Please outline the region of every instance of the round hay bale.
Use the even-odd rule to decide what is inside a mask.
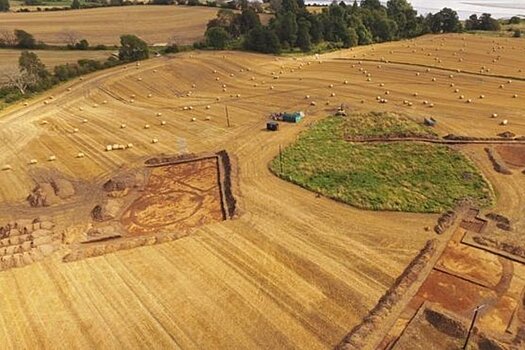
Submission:
[[[85,156],[86,155],[82,152],[78,152],[76,156],[76,158],[84,158]]]
[[[315,101],[311,101],[313,102],[310,102],[311,107],[312,106],[316,106],[316,102]]]
[[[157,116],[162,116],[162,113],[161,112],[157,112],[156,115]]]
[[[516,94],[515,94],[511,97],[516,98],[519,96]]]
[[[33,165],[38,163],[38,160],[34,159],[31,159],[29,162],[29,164]]]
[[[208,110],[212,107],[209,105],[208,105],[204,108],[207,110]]]
[[[80,130],[78,128],[74,128],[73,131],[73,133],[76,133]]]
[[[151,141],[152,144],[155,144],[159,142],[157,138],[153,138]]]
[[[481,94],[479,97],[479,99],[484,99],[485,97],[485,95]]]
[[[160,125],[162,126],[166,125],[166,121],[161,121]]]
[[[493,118],[497,118],[498,116],[498,114],[497,113],[493,113],[491,117]]]
[[[459,99],[463,99],[466,97],[464,95],[460,95],[459,98]]]
[[[130,148],[133,148],[134,145],[132,143],[129,143],[125,146],[129,149]]]
[[[112,145],[106,145],[105,150],[106,151],[112,151],[113,149]]]
[[[51,155],[48,157],[48,161],[55,161],[57,159],[55,155]]]
[[[418,95],[417,91],[416,93],[415,91],[413,94],[414,97],[417,97]]]
[[[210,116],[206,116],[205,120],[208,121],[212,120],[211,119],[211,117]]]
[[[507,125],[508,124],[508,120],[503,120],[501,123],[501,125]]]
[[[150,125],[149,124],[145,124],[144,127],[144,129],[149,129],[150,127]]]
[[[7,171],[12,170],[12,169],[11,165],[7,164],[6,164],[4,165],[3,165],[1,170],[3,171]]]
[[[149,98],[151,98],[153,96],[150,92],[147,96]]]
[[[88,122],[88,120],[87,119],[83,119],[82,122],[83,124],[84,122],[84,124]]]
[[[44,120],[39,123],[42,125],[47,125],[48,123],[48,121],[46,120]]]
[[[194,122],[197,120],[194,116],[192,119],[191,117],[191,121]]]
[[[121,124],[120,127],[122,129],[126,128],[128,126],[125,124]]]

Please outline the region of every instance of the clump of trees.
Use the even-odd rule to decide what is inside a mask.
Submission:
[[[298,49],[306,52],[318,45],[324,43],[329,47],[337,48],[342,47],[347,48],[353,46],[415,37],[427,33],[458,32],[462,30],[462,25],[456,12],[451,9],[445,8],[435,14],[424,16],[418,15],[407,0],[390,0],[384,5],[378,0],[362,0],[359,5],[356,0],[352,5],[334,2],[320,13],[312,13],[307,10],[303,0],[270,0],[270,7],[276,14],[267,25],[262,25],[259,19],[257,9],[247,1],[240,1],[241,14],[228,10],[220,10],[215,18],[208,23],[208,27],[206,44],[213,48],[221,48],[233,46],[239,41],[245,49],[267,53],[278,53],[282,50]],[[209,37],[218,34],[210,29],[219,27],[224,30],[218,42]],[[229,33],[229,40],[224,32]]]
[[[120,40],[121,46],[119,50],[119,59],[122,61],[136,61],[145,59],[149,58],[149,49],[147,43],[141,39],[134,35],[121,35]]]
[[[6,12],[10,10],[10,5],[9,0],[0,0],[0,12]]]
[[[498,31],[501,30],[501,25],[499,21],[493,18],[492,18],[491,14],[485,13],[479,17],[475,14],[471,15],[465,22],[465,29],[468,30],[494,31]]]
[[[119,59],[111,57],[104,61],[85,59],[78,60],[77,63],[70,63],[55,66],[52,71],[49,71],[36,54],[26,50],[22,51],[19,60],[18,71],[4,73],[4,77],[7,82],[0,87],[0,98],[9,103],[13,102],[39,92],[44,91],[61,82],[89,73],[108,68],[131,61],[135,61],[145,59],[149,57],[149,50],[147,44],[139,38],[133,35],[123,35],[121,38],[121,46],[119,50]]]

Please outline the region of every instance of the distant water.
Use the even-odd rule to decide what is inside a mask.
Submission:
[[[444,7],[448,7],[454,9],[462,19],[466,19],[472,14],[491,13],[494,18],[509,18],[516,15],[525,16],[525,0],[408,0],[417,11],[421,14],[425,14],[431,12],[436,13]],[[306,3],[311,4],[315,3],[322,4],[330,4],[332,0],[307,0]],[[345,3],[352,4],[354,0],[345,0]],[[386,1],[382,0],[381,2],[386,4]]]

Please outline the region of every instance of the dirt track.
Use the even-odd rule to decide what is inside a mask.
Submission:
[[[242,53],[193,53],[170,58],[153,59],[135,66],[104,71],[57,88],[26,106],[14,106],[0,115],[0,164],[12,164],[13,170],[0,172],[1,217],[18,216],[18,209],[32,186],[30,158],[40,159],[37,167],[51,167],[70,176],[88,181],[97,181],[120,166],[149,154],[214,151],[224,148],[239,159],[240,219],[207,225],[191,236],[171,243],[130,250],[64,265],[56,258],[0,274],[0,335],[7,347],[40,347],[56,345],[79,348],[108,347],[298,348],[307,344],[310,349],[331,348],[362,318],[432,235],[423,229],[434,224],[438,216],[362,211],[316,196],[271,175],[266,164],[278,153],[279,145],[287,145],[312,121],[323,117],[343,101],[356,110],[402,110],[416,117],[433,116],[439,119],[438,132],[493,138],[503,128],[490,115],[496,111],[510,121],[507,128],[519,136],[525,134],[522,100],[511,95],[525,90],[525,83],[517,81],[499,90],[502,79],[456,74],[453,81],[473,98],[483,92],[488,98],[467,104],[450,91],[448,74],[422,72],[420,77],[407,67],[363,63],[374,79],[368,83],[358,66],[324,57],[322,65],[309,58],[303,61]],[[496,208],[515,212],[512,185],[493,172],[479,146],[466,146],[467,152],[494,183],[501,197]],[[272,134],[261,129],[270,111],[305,109],[307,119],[300,125],[282,125],[281,131]],[[66,227],[80,210],[56,208],[49,211],[59,227]],[[134,143],[132,150],[104,152],[104,146],[113,143]],[[386,90],[390,90],[389,104],[378,104],[375,98]],[[223,110],[227,104],[232,125],[228,129]],[[422,104],[424,98],[435,102],[434,109]],[[414,100],[413,108],[402,103],[404,99]],[[74,157],[80,150],[87,155],[82,160]],[[58,157],[53,163],[45,161],[52,153]],[[439,79],[437,83],[430,80],[434,73]],[[415,89],[420,93],[416,99],[411,95]],[[282,77],[273,80],[271,71]],[[52,95],[49,105],[42,101]]]

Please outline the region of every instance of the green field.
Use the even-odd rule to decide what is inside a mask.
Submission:
[[[280,177],[313,191],[354,206],[367,209],[418,212],[442,212],[453,207],[457,201],[463,198],[470,198],[478,205],[484,207],[492,203],[492,193],[488,184],[467,158],[457,151],[445,146],[410,142],[373,144],[351,143],[344,140],[345,125],[350,118],[330,117],[316,124],[299,136],[298,140],[282,152],[282,157],[276,157],[270,164],[271,170]],[[367,132],[364,129],[356,130],[362,134]]]

